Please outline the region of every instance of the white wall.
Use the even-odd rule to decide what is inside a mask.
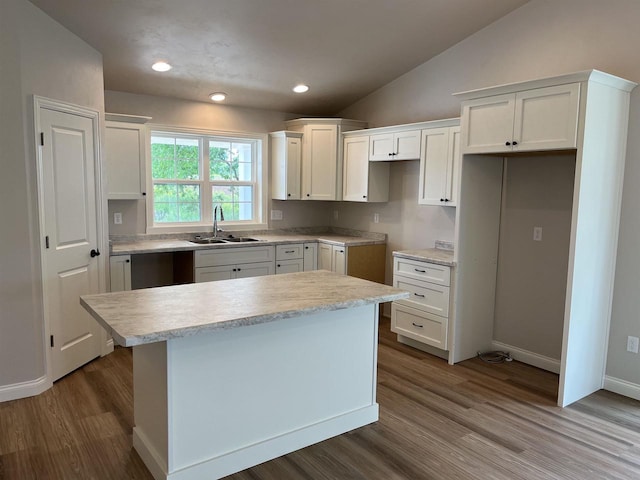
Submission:
[[[150,123],[166,126],[232,132],[247,132],[263,134],[284,129],[284,121],[301,116],[287,113],[255,109],[233,107],[203,102],[196,102],[169,98],[112,91],[105,91],[106,111],[113,113],[152,116]],[[296,201],[290,202],[272,201],[273,208],[283,211],[283,219],[279,221],[270,221],[270,228],[286,228],[296,226],[312,226],[327,225],[330,220],[325,202],[304,202]],[[109,201],[109,230],[111,234],[138,234],[145,233],[146,211],[145,200],[138,201]],[[113,225],[113,215],[116,211],[123,214],[123,225]]]
[[[459,116],[459,102],[450,94],[460,91],[595,68],[635,81],[640,81],[640,66],[636,49],[640,42],[640,3],[636,0],[533,0],[522,7],[339,113],[340,116],[365,119],[372,127]],[[636,88],[632,95],[632,109],[623,199],[623,206],[607,374],[640,385],[640,355],[626,354],[626,335],[640,336],[640,296],[636,293],[640,278],[640,224],[636,214],[640,199],[640,89]],[[453,237],[452,223],[438,212],[445,207],[414,207],[421,212],[420,220],[446,238]],[[392,225],[387,232],[394,245],[405,248],[423,242],[427,247],[434,236],[428,233],[421,238],[415,232],[397,233]],[[350,217],[349,221],[354,228],[360,228],[369,222],[368,210]],[[398,176],[406,176],[407,166],[392,165],[392,185],[398,183]],[[391,203],[378,209],[382,217],[392,217],[399,207]],[[417,202],[417,198],[407,196],[402,202]],[[417,168],[414,182],[417,186]]]
[[[38,219],[36,184],[32,94],[38,95],[85,106],[103,112],[103,81],[102,58],[99,53],[55,22],[26,0],[2,0],[0,7],[0,132],[2,174],[0,178],[0,217],[3,225],[0,231],[0,368],[0,390],[17,383],[34,381],[45,374],[42,301]]]

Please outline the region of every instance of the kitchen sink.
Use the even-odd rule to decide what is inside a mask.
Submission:
[[[228,238],[222,239],[226,242],[256,242],[260,240],[254,238],[248,237],[230,237],[232,238]]]
[[[250,242],[256,242],[260,240],[254,238],[248,237],[230,237],[226,238],[214,237],[210,237],[208,238],[203,238],[199,239],[189,240],[189,242],[202,245],[205,244],[222,244],[227,243]]]
[[[203,238],[201,239],[189,240],[190,243],[201,244],[217,244],[226,243],[225,240],[218,238]]]

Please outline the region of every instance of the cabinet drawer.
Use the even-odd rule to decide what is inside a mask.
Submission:
[[[427,282],[423,282],[397,275],[394,278],[394,287],[403,290],[411,292],[411,296],[402,302],[410,302],[415,304],[414,307],[439,316],[448,317],[449,309],[449,287],[447,287]]]
[[[393,302],[391,314],[391,330],[396,333],[426,344],[445,350],[447,349],[447,342],[448,320],[445,318],[432,315],[397,302]]]
[[[276,260],[280,260],[299,259],[303,258],[303,244],[288,244],[284,245],[276,245]]]
[[[450,267],[442,265],[395,257],[394,260],[394,277],[399,274],[411,278],[425,281],[445,286],[450,286]]]
[[[226,248],[202,250],[195,251],[194,261],[195,267],[202,267],[226,265],[232,265],[241,263],[260,262],[273,261],[275,257],[275,250],[273,245],[266,245],[264,246],[256,246],[236,248]]]

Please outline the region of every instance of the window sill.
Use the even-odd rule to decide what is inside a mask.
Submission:
[[[146,232],[148,234],[173,233],[201,233],[201,232],[213,229],[213,223],[207,224],[172,225],[147,227]],[[245,231],[264,230],[268,229],[268,223],[244,223],[218,222],[218,228],[224,231],[230,231],[234,232],[239,231]]]

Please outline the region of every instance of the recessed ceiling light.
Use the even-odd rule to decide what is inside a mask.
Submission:
[[[298,84],[300,85],[296,85],[293,89],[294,92],[299,93],[304,93],[308,91],[309,90],[309,86],[302,84]]]
[[[227,93],[219,92],[215,92],[210,95],[210,99],[213,101],[217,102],[221,102],[225,100],[227,95],[225,94]]]
[[[169,71],[172,67],[171,65],[166,62],[162,61],[160,61],[153,64],[152,67],[153,70],[159,72],[164,72]]]

